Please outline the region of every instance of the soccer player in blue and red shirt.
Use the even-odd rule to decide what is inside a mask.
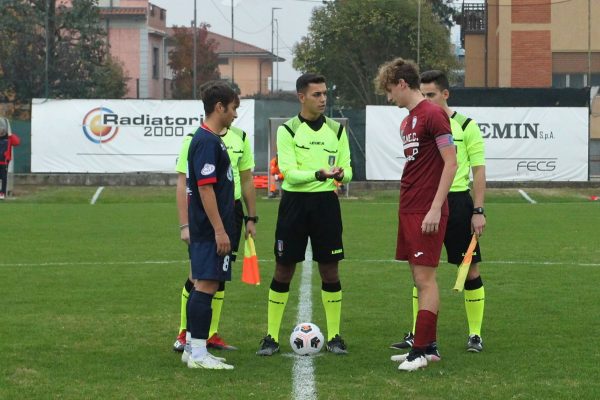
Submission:
[[[208,353],[206,346],[212,314],[211,301],[221,282],[231,280],[231,238],[234,234],[234,179],[230,160],[226,147],[218,133],[229,127],[237,115],[236,95],[232,88],[222,82],[215,81],[205,84],[202,89],[202,98],[206,119],[194,136],[189,148],[187,185],[188,195],[188,212],[190,239],[189,249],[194,290],[190,294],[187,311],[191,337],[191,354],[184,353],[189,368],[219,369],[233,369],[233,366],[225,363],[223,358],[215,357]]]
[[[427,366],[428,359],[435,360],[438,355],[436,345],[437,316],[439,308],[439,293],[436,278],[436,268],[439,262],[448,216],[447,196],[457,168],[456,151],[453,143],[449,119],[441,107],[425,100],[420,91],[420,80],[418,68],[413,62],[397,58],[382,65],[375,80],[377,90],[398,106],[408,109],[409,115],[402,121],[400,129],[406,161],[401,180],[398,233],[396,255],[396,260],[407,260],[410,266],[414,283],[417,288],[419,299],[419,310],[417,314],[414,344],[409,354],[394,356],[393,360],[402,361],[398,370],[412,371]]]

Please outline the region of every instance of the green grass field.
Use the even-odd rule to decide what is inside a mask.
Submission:
[[[88,204],[96,188],[41,187],[20,189],[19,197],[0,203],[0,399],[169,399],[182,398],[249,399],[292,399],[292,371],[295,360],[287,343],[288,333],[296,322],[299,275],[294,281],[280,336],[283,354],[264,359],[253,355],[266,331],[266,300],[273,269],[272,251],[277,201],[260,200],[257,246],[263,284],[257,287],[240,283],[241,262],[234,265],[234,280],[228,284],[220,330],[222,335],[241,350],[225,354],[236,370],[213,372],[187,369],[171,349],[179,324],[179,294],[187,273],[186,249],[179,239],[173,188],[135,188],[107,187],[95,205]],[[598,335],[600,331],[598,284],[600,280],[600,202],[587,201],[598,189],[527,190],[539,204],[528,204],[514,189],[489,190],[486,203],[488,227],[481,241],[484,260],[482,271],[487,298],[483,333],[485,352],[474,354],[464,351],[467,331],[462,294],[452,293],[456,268],[442,262],[439,269],[441,299],[438,338],[443,361],[416,373],[401,373],[389,358],[394,352],[387,347],[402,336],[411,323],[411,281],[407,264],[392,262],[396,241],[397,192],[352,193],[359,198],[342,200],[346,259],[340,267],[344,294],[342,332],[351,353],[344,357],[323,353],[314,359],[318,399],[600,399]],[[317,269],[313,273],[313,322],[325,328]]]

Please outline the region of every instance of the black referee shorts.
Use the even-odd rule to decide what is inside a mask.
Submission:
[[[323,263],[335,262],[344,259],[342,236],[343,230],[339,200],[337,196],[333,191],[309,193],[284,191],[279,207],[275,238],[274,252],[277,262],[281,264],[293,264],[305,260],[305,250],[310,236],[314,260]]]
[[[473,213],[473,201],[468,190],[463,192],[451,192],[448,194],[449,216],[444,241],[447,254],[447,259],[449,263],[459,265],[462,261],[469,244],[472,236],[471,227],[471,220]],[[478,242],[472,259],[472,263],[479,263],[482,259]]]
[[[235,261],[236,259],[242,232],[243,226],[243,222],[244,212],[241,200],[236,200],[234,210],[234,235],[230,238],[231,248],[231,262]]]

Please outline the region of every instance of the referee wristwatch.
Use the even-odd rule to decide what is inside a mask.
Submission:
[[[257,216],[244,216],[244,223],[247,224],[249,220],[250,221],[254,222],[255,224],[259,222],[258,221],[259,217]]]
[[[484,215],[484,208],[482,207],[476,207],[474,208],[473,209],[473,214],[479,214]]]

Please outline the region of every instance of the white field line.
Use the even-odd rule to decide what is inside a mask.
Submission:
[[[292,372],[293,386],[293,393],[292,398],[295,400],[308,400],[317,399],[317,394],[314,376],[314,368],[313,357],[309,356],[296,356]],[[305,260],[302,264],[302,273],[299,293],[298,312],[296,320],[297,323],[308,322],[312,322],[312,293],[311,289],[312,269],[312,248],[309,240],[305,255]]]
[[[524,198],[530,203],[532,204],[536,204],[537,202],[530,197],[526,192],[521,189],[518,190],[518,191],[521,195]]]
[[[102,192],[104,188],[103,186],[99,186],[92,198],[90,202],[91,205],[94,205]]]
[[[189,265],[189,260],[180,259],[182,260],[156,260],[134,261],[122,261],[104,262],[100,261],[88,262],[54,262],[32,263],[0,263],[0,267],[41,267],[64,266],[84,266],[107,265],[147,265],[176,264]],[[579,267],[582,266],[588,266],[599,267],[600,263],[580,263],[553,261],[544,261],[504,260],[498,261],[490,260],[485,260],[482,264],[518,265],[563,265]],[[348,262],[370,264],[374,263],[397,264],[406,264],[406,262],[389,259],[344,259]],[[267,263],[274,262],[274,259],[259,259],[259,262]]]
[[[99,261],[89,262],[54,262],[32,263],[11,263],[13,264],[6,263],[0,264],[0,267],[10,267],[33,266],[43,267],[62,266],[71,266],[80,265],[84,266],[107,265],[141,265],[164,264],[184,264],[189,265],[189,260],[146,260],[144,261],[123,261],[103,262]]]

